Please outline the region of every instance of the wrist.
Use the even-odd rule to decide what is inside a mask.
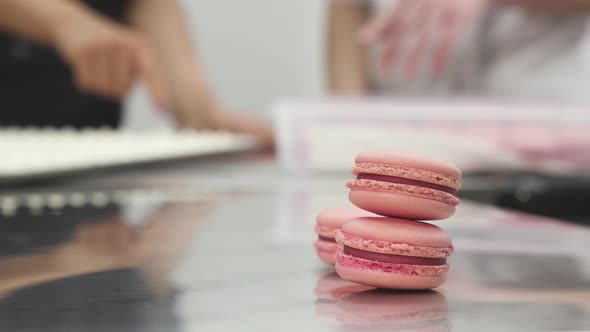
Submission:
[[[206,74],[202,67],[197,64],[193,59],[174,59],[177,61],[171,61],[164,63],[165,69],[170,75],[171,80],[174,82],[181,82],[184,84],[192,86],[192,87],[197,86],[201,88],[208,88],[209,86],[208,79]]]
[[[63,45],[69,38],[69,36],[82,30],[84,22],[88,22],[93,17],[89,17],[87,9],[75,2],[72,2],[65,5],[50,13],[47,22],[48,24],[47,29],[50,37],[50,41],[54,46],[59,47]]]
[[[77,27],[71,27],[73,23],[69,22],[56,22],[51,25],[50,30],[50,41],[53,46],[60,51],[64,49],[66,44],[68,39],[69,41],[69,36],[71,29],[75,29]]]
[[[186,90],[202,98],[209,100],[216,100],[215,95],[212,87],[211,87],[208,79],[204,72],[197,66],[193,64],[188,64],[175,71],[170,80],[182,90]]]
[[[69,14],[66,19],[58,16],[54,18],[50,28],[50,32],[53,45],[60,51],[66,51],[74,43],[78,40],[83,40],[88,36],[95,35],[96,31],[99,31],[109,24],[109,20],[106,20],[85,8],[76,8],[76,15]]]
[[[75,18],[77,19],[63,20],[57,20],[51,25],[50,30],[51,42],[58,51],[62,53],[67,50],[74,40],[76,35],[80,35],[84,33],[87,29],[88,23],[83,22],[86,20]]]

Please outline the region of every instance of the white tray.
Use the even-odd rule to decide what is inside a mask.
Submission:
[[[327,98],[323,99],[294,99],[281,101],[273,107],[278,135],[279,157],[282,164],[286,169],[296,172],[325,171],[349,171],[358,152],[367,149],[392,149],[427,154],[454,162],[465,172],[494,171],[536,171],[552,173],[567,173],[586,174],[590,172],[590,112],[588,108],[571,106],[565,107],[479,100],[416,100],[349,98]]]

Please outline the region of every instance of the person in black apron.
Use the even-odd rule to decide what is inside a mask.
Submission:
[[[0,32],[0,93],[1,99],[0,124],[4,126],[12,125],[23,126],[72,126],[76,127],[97,126],[108,126],[115,127],[119,124],[121,109],[121,103],[117,100],[108,99],[96,94],[80,91],[73,80],[72,74],[69,66],[61,57],[54,48],[35,42],[5,30]],[[96,11],[117,21],[122,22],[125,10],[128,5],[128,1],[97,1],[87,1]]]
[[[54,0],[50,2],[42,0],[5,0],[0,2],[0,126],[27,126],[118,127],[121,116],[121,101],[128,93],[133,83],[138,80],[144,82],[154,102],[159,108],[172,111],[179,127],[198,129],[222,129],[242,133],[254,134],[266,142],[272,142],[272,133],[265,124],[259,121],[227,112],[210,88],[204,73],[193,52],[188,31],[182,19],[182,13],[177,1],[143,0]]]

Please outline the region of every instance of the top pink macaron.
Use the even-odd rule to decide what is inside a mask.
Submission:
[[[353,169],[356,179],[346,184],[351,190],[349,197],[352,203],[363,209],[380,215],[419,220],[435,220],[447,218],[454,214],[455,208],[461,201],[455,195],[460,188],[461,172],[458,168],[449,163],[429,157],[414,154],[383,150],[361,152],[355,159],[355,165]]]

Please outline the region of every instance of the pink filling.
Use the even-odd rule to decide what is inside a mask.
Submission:
[[[437,190],[445,192],[454,195],[458,192],[456,189],[436,184],[423,181],[394,176],[383,175],[362,173],[357,176],[357,180],[362,180],[362,179],[379,181],[393,183],[409,185]]]
[[[332,242],[336,243],[336,242],[335,238],[328,237],[320,235],[318,235],[319,240],[330,242]]]
[[[350,247],[344,246],[343,252],[347,255],[354,257],[360,258],[373,261],[395,264],[417,265],[428,266],[437,266],[444,265],[448,262],[446,258],[438,258],[416,257],[398,255],[394,255],[371,252],[365,251]]]

